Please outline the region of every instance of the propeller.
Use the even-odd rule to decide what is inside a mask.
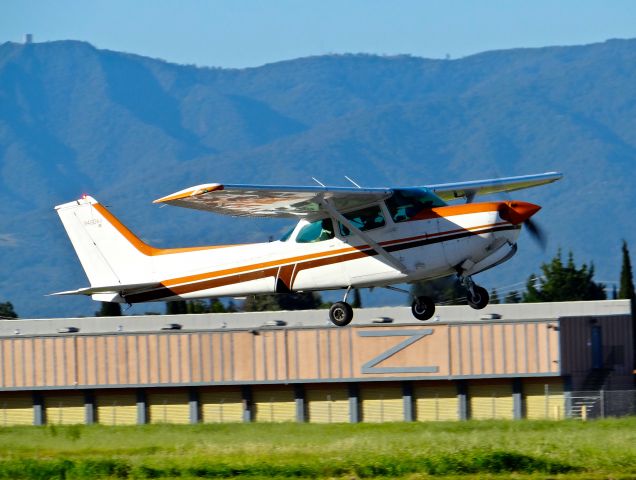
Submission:
[[[535,221],[529,218],[522,223],[526,228],[528,233],[533,240],[538,244],[542,251],[546,251],[547,241],[547,236],[544,229]]]
[[[540,227],[539,223],[531,219],[531,216],[538,211],[541,207],[531,204],[527,204],[524,202],[520,202],[512,201],[509,192],[503,191],[502,193],[506,199],[508,207],[507,212],[512,212],[516,213],[517,205],[522,204],[528,208],[527,206],[532,205],[537,208],[527,215],[526,216],[524,211],[520,220],[511,222],[517,224],[522,222],[532,240],[540,247],[542,251],[545,251],[547,246],[547,235],[544,229]],[[471,196],[467,196],[467,203],[471,203],[475,195],[473,191]],[[496,174],[496,178],[501,178],[497,171]]]
[[[507,201],[499,206],[499,212],[501,217],[509,221],[515,225],[523,224],[526,228],[531,238],[539,245],[542,250],[545,250],[547,243],[547,237],[544,231],[537,222],[530,219],[541,207],[532,203],[517,201]]]

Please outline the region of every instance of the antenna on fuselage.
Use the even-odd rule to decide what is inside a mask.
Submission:
[[[347,175],[343,176],[351,183],[356,187],[359,189],[361,189],[361,186],[349,177]]]

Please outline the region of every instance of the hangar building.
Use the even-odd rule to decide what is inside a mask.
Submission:
[[[570,393],[577,390],[633,389],[633,362],[632,327],[628,300],[542,304],[492,305],[478,312],[466,307],[438,307],[438,316],[425,323],[413,319],[407,307],[357,309],[353,324],[341,329],[329,323],[326,311],[314,311],[0,321],[0,425],[96,423],[109,424],[281,421],[338,422],[422,421],[503,418],[558,419],[572,414],[577,406]],[[176,322],[182,329],[167,329]]]

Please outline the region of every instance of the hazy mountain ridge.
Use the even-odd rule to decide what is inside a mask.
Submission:
[[[26,45],[7,43],[0,45],[0,262],[10,274],[0,280],[0,301],[12,300],[21,316],[89,314],[97,307],[84,300],[42,298],[43,294],[88,284],[52,207],[87,192],[113,207],[114,213],[146,239],[164,246],[264,239],[284,226],[281,222],[237,220],[178,209],[158,209],[150,200],[190,185],[212,181],[240,183],[311,183],[312,175],[329,184],[344,184],[343,174],[371,186],[423,184],[559,170],[567,175],[560,184],[515,195],[544,205],[538,220],[551,231],[552,246],[545,256],[525,240],[519,256],[483,282],[488,287],[521,281],[559,246],[574,249],[577,260],[595,262],[600,280],[617,279],[620,238],[634,243],[634,190],[631,184],[636,168],[636,40],[614,40],[594,45],[487,52],[457,60],[431,60],[405,56],[341,55],[303,58],[247,69],[201,68],[177,65],[136,55],[100,50],[81,42],[66,41]]]

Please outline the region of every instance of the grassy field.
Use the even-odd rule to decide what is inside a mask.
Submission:
[[[77,426],[13,427],[0,428],[0,478],[69,478],[230,478],[238,476],[265,478],[447,478],[636,478],[636,417],[585,422],[575,421],[548,422],[520,421],[316,425],[299,424],[152,425],[133,427]]]

